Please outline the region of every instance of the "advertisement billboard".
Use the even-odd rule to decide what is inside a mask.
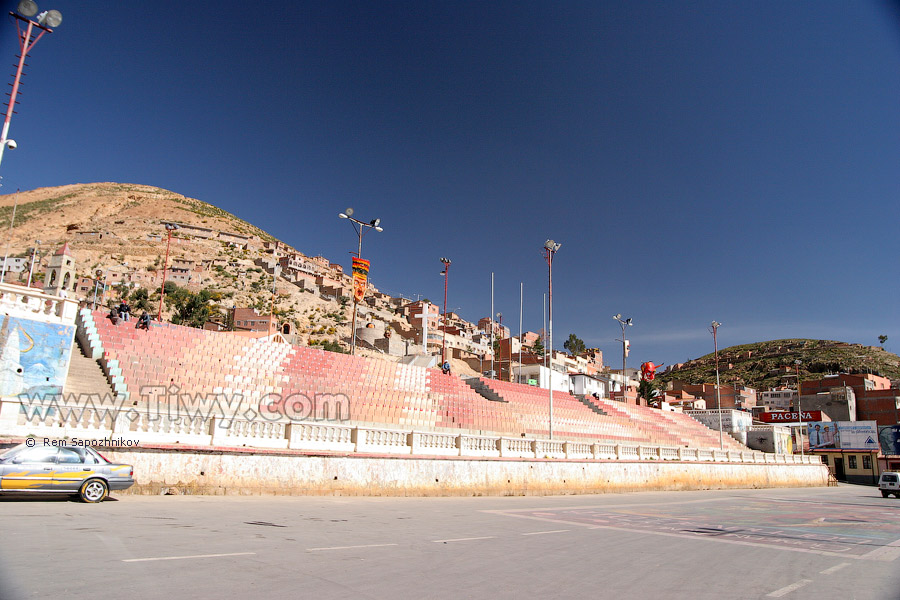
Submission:
[[[877,421],[837,421],[835,422],[807,422],[807,427],[810,449],[880,450]]]

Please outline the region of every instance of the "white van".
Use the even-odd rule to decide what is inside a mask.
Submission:
[[[894,494],[896,498],[900,498],[900,473],[896,472],[883,472],[880,477],[879,482],[879,488],[883,497],[887,498],[890,494]]]

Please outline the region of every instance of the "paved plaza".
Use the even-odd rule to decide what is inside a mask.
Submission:
[[[118,496],[99,505],[85,505],[62,499],[0,499],[2,598],[243,598],[525,598],[530,597],[621,598],[751,598],[896,600],[900,586],[900,500],[882,498],[874,488],[846,485],[830,488],[635,493],[586,496],[441,498]]]

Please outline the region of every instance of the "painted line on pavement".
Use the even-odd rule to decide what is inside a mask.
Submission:
[[[154,561],[177,560],[208,558],[227,557],[236,556],[255,555],[255,552],[243,552],[239,553],[233,553],[211,554],[178,556],[156,557],[145,558],[123,559],[122,562],[147,562]]]
[[[455,542],[468,541],[488,539],[493,539],[497,536],[482,536],[484,537],[479,537],[461,538],[451,539],[433,540],[433,543],[444,543]]]
[[[899,539],[887,545],[880,547],[860,557],[860,558],[889,562],[895,560],[900,554],[900,539]]]
[[[850,565],[850,563],[841,563],[819,572],[820,574],[829,575],[834,573],[844,568],[845,567]]]
[[[523,533],[520,535],[538,535],[558,533],[567,532],[571,530],[565,529],[559,529],[561,530],[540,531]]]
[[[812,580],[804,579],[797,582],[770,593],[766,597],[778,598],[783,596],[794,591],[803,587],[812,582]]]
[[[340,550],[351,549],[368,548],[381,547],[396,546],[399,544],[393,543],[388,543],[384,544],[379,544],[357,545],[346,546],[328,547],[324,547],[308,548],[307,551],[319,551]]]

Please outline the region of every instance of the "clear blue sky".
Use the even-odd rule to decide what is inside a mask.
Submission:
[[[40,9],[58,8],[64,23],[35,48],[10,134],[20,146],[3,157],[3,191],[99,181],[149,184],[201,199],[247,219],[307,254],[321,254],[348,267],[356,235],[336,214],[351,205],[360,219],[381,218],[385,232],[368,234],[362,247],[375,285],[390,293],[442,299],[441,256],[451,257],[449,306],[471,321],[489,314],[491,272],[496,273],[495,309],[518,332],[519,282],[525,282],[525,329],[540,330],[548,270],[540,249],[548,237],[563,244],[554,262],[554,340],[559,348],[570,332],[605,351],[607,363],[621,363],[615,312],[634,318],[630,361],[680,362],[712,351],[709,321],[721,321],[720,346],[787,337],[810,337],[876,344],[879,333],[889,335],[888,349],[900,349],[897,303],[900,208],[900,11],[880,2],[422,2],[270,2],[271,14],[254,14],[252,3],[96,2],[39,0]],[[10,18],[0,32],[0,65],[14,63],[14,27]]]

